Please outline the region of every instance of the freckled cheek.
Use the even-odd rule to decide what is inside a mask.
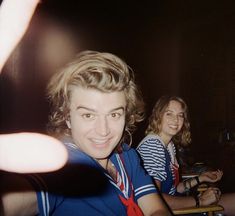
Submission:
[[[161,121],[161,122],[162,125],[173,122],[168,118],[163,117]]]
[[[184,122],[183,120],[181,123],[180,121],[180,129],[182,129]]]

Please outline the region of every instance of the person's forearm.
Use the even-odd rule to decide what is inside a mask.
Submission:
[[[1,172],[0,196],[1,208],[1,215],[7,216],[11,216],[15,215],[20,216],[26,216],[24,215],[30,216],[37,215],[38,211],[37,198],[36,193],[30,183],[22,176],[10,173]]]
[[[1,5],[0,10],[0,72],[12,52],[22,38],[28,26],[32,16],[38,3],[39,3],[39,0],[4,0]]]
[[[194,178],[192,178],[188,179],[183,182],[180,182],[177,186],[177,192],[179,193],[183,193],[188,191],[186,190],[189,190],[197,185],[201,182],[198,177],[197,180],[195,176]]]
[[[194,197],[190,196],[174,196],[166,194],[163,194],[163,197],[171,209],[176,209],[188,207],[192,207],[196,206],[196,203]]]
[[[172,213],[169,211],[164,210],[160,210],[151,215],[152,216],[172,216]]]
[[[185,191],[185,187],[183,183],[184,182],[180,182],[177,186],[177,192],[180,193],[184,193]]]

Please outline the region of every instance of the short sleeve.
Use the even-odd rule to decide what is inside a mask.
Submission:
[[[137,150],[141,157],[144,167],[150,176],[151,176],[155,179],[161,181],[161,182],[166,180],[167,176],[166,167],[166,160],[164,147],[160,140],[156,138],[148,138],[150,139],[146,139],[138,146]]]
[[[153,193],[158,193],[152,178],[150,177],[141,164],[139,155],[137,153],[135,149],[131,148],[128,152],[124,153],[125,161],[125,166],[128,172],[128,174],[131,179],[132,184],[134,189],[135,197],[136,200],[145,195]]]

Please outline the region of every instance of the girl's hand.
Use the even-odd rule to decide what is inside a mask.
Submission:
[[[210,171],[202,172],[204,173],[200,174],[199,179],[200,182],[209,182],[213,183],[218,181],[221,180],[222,176],[223,176],[223,172],[220,170],[216,170],[218,171]]]
[[[199,197],[199,205],[204,206],[212,204],[218,203],[219,200],[221,196],[221,191],[217,188],[208,188],[207,190],[202,193]]]

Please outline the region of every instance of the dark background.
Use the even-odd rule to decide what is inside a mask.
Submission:
[[[110,1],[48,0],[41,3],[24,38],[10,58],[0,78],[0,95],[1,99],[0,114],[0,129],[2,133],[25,131],[32,131],[45,132],[45,126],[47,121],[48,107],[45,96],[45,89],[46,83],[50,76],[73,57],[77,52],[87,49],[111,52],[123,58],[132,68],[136,73],[136,77],[142,90],[146,105],[147,117],[155,102],[161,95],[168,94],[178,95],[184,98],[189,107],[193,142],[191,146],[191,150],[195,161],[202,161],[212,166],[221,168],[225,170],[224,181],[228,186],[227,190],[235,190],[233,185],[235,166],[235,146],[233,139],[235,127],[235,1],[217,0],[219,1],[205,0],[190,1],[186,0],[168,1]],[[141,124],[134,135],[134,147],[143,138],[146,121]]]

